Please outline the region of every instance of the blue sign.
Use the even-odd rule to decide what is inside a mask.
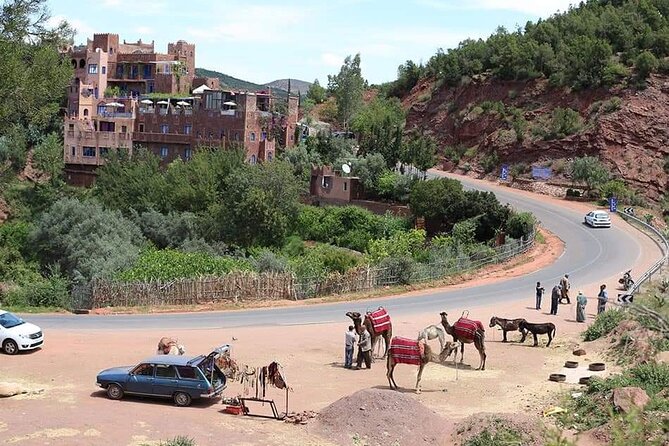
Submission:
[[[503,181],[507,181],[508,180],[509,170],[509,166],[507,165],[503,165],[501,168],[501,174],[500,176]]]
[[[541,167],[534,167],[533,165],[532,170],[532,177],[535,179],[549,180],[552,176],[552,169],[549,167],[545,168]]]
[[[617,197],[610,197],[609,200],[610,212],[617,212],[617,207],[618,201]]]

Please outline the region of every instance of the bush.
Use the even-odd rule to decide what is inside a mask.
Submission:
[[[406,285],[411,284],[416,265],[416,263],[413,258],[406,256],[400,256],[398,257],[388,257],[381,260],[378,265],[379,267],[387,270],[386,277],[396,277],[399,284]]]
[[[414,229],[407,232],[397,233],[388,238],[372,240],[369,245],[368,250],[370,259],[374,262],[378,262],[388,257],[414,256],[423,251],[426,239],[426,234],[424,230],[418,230]]]
[[[528,236],[534,231],[534,227],[536,223],[536,220],[532,214],[528,212],[523,212],[519,213],[513,213],[508,219],[506,224],[507,234],[514,239],[520,239]]]
[[[196,446],[194,439],[188,437],[182,436],[178,436],[171,439],[160,443],[160,446]]]
[[[481,163],[480,163],[483,168],[485,173],[490,173],[496,168],[499,163],[499,158],[497,153],[493,152],[492,154],[489,154],[482,158]]]
[[[531,170],[530,166],[524,163],[516,163],[510,167],[509,172],[512,178],[516,178],[522,175],[527,173]]]
[[[47,279],[41,279],[31,283],[12,289],[3,297],[2,301],[4,305],[16,307],[40,307],[67,308],[69,303],[68,283],[66,279],[58,275],[54,275]]]
[[[612,97],[612,98],[602,104],[602,109],[604,113],[611,113],[616,111],[620,109],[622,104],[622,99],[618,97]]]
[[[582,120],[578,112],[569,108],[558,108],[553,111],[549,125],[548,133],[546,134],[545,139],[561,139],[578,132],[582,127]]]
[[[623,181],[619,180],[611,180],[599,187],[600,194],[601,200],[606,200],[612,197],[617,197],[620,202],[623,203],[628,204],[630,198],[632,194]]]
[[[583,337],[585,341],[593,341],[610,333],[613,329],[617,327],[621,321],[625,319],[625,315],[622,311],[614,310],[610,310],[598,315],[594,323],[585,330]]]
[[[268,250],[263,250],[254,260],[254,266],[255,270],[261,273],[271,272],[272,273],[281,273],[286,272],[289,268],[287,260],[273,252]]]

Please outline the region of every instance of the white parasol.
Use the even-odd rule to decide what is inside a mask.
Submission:
[[[103,105],[105,105],[105,107],[110,107],[115,108],[120,107],[124,107],[124,104],[116,102],[111,102]]]
[[[144,99],[140,101],[141,104],[150,105],[154,104],[152,103],[154,102],[150,99]]]
[[[159,101],[155,104],[162,105],[169,105],[169,102],[164,100],[160,100],[162,101]]]

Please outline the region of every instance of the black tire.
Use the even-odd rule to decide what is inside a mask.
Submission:
[[[124,394],[124,392],[122,388],[118,385],[113,383],[108,385],[106,392],[109,399],[115,400],[119,400],[123,398]]]
[[[190,405],[192,401],[192,400],[191,396],[187,393],[183,392],[176,392],[173,397],[174,403],[179,407],[186,407]]]
[[[2,348],[3,352],[8,355],[14,355],[18,353],[19,349],[18,345],[15,341],[11,339],[8,339],[3,342]]]

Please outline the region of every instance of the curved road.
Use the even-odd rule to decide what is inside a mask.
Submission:
[[[226,328],[231,327],[280,325],[280,321],[291,321],[291,325],[326,323],[338,321],[346,322],[345,311],[363,311],[368,307],[384,306],[392,316],[404,316],[421,313],[442,311],[451,307],[465,307],[473,301],[478,305],[515,300],[522,296],[532,296],[536,281],[541,281],[548,292],[564,273],[568,272],[573,282],[584,284],[594,283],[618,274],[625,270],[633,267],[641,254],[641,247],[628,233],[616,228],[595,230],[582,224],[584,214],[559,207],[554,207],[540,196],[527,197],[508,188],[476,183],[477,189],[494,191],[501,203],[508,203],[516,209],[530,211],[541,221],[542,225],[562,239],[566,246],[565,252],[556,262],[540,271],[523,276],[482,286],[444,291],[437,291],[415,296],[375,299],[372,305],[361,301],[355,302],[240,311],[172,314],[102,316],[98,315],[30,315],[28,319],[46,329],[73,329],[77,330],[98,329],[151,329]],[[466,180],[460,180],[468,187],[474,187],[474,183]]]

